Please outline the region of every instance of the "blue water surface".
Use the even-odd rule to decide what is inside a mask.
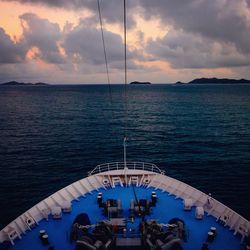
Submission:
[[[210,192],[216,198],[250,220],[250,184],[250,85],[158,85],[128,86],[127,119],[124,113],[124,97],[122,85],[112,85],[112,105],[110,99],[108,85],[89,85],[69,86],[0,86],[0,205],[1,209],[0,228],[29,208],[41,200],[59,189],[85,176],[87,172],[98,164],[113,161],[121,161],[123,157],[123,139],[125,126],[128,137],[128,160],[153,162],[166,171],[168,175],[185,182],[207,193]]]

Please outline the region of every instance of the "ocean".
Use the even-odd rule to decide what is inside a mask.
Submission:
[[[165,170],[167,175],[176,178],[193,186],[221,201],[248,219],[250,219],[250,99],[250,85],[180,85],[154,84],[152,85],[131,85],[127,86],[128,91],[127,116],[126,116],[123,91],[125,86],[119,85],[111,86],[112,99],[110,98],[108,85],[81,85],[35,86],[0,86],[0,224],[1,228],[33,205],[63,187],[83,177],[98,164],[108,162],[123,161],[123,139],[125,128],[128,139],[127,148],[128,161],[142,161],[155,163],[159,167]]]

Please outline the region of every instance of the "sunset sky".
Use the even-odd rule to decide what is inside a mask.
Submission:
[[[243,78],[250,79],[250,0],[127,0],[128,30],[128,80],[150,81],[154,83],[170,83],[178,81],[188,81],[200,77],[212,77]],[[105,64],[98,15],[97,0],[0,0],[1,17],[0,22],[0,82],[12,80],[34,82],[40,81],[58,84],[77,83],[107,83]],[[122,83],[124,78],[123,23],[123,0],[100,0],[104,26],[104,34],[106,42],[111,83]]]

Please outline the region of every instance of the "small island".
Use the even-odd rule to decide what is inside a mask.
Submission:
[[[242,79],[237,79],[219,78],[198,78],[186,83],[182,82],[179,81],[174,84],[180,85],[189,84],[250,84],[250,80]]]
[[[152,83],[148,82],[144,82],[134,81],[129,84],[135,84],[133,85],[137,84],[139,85],[143,85],[147,84],[148,85]]]
[[[13,81],[9,81],[11,82],[7,82],[0,84],[0,85],[11,86],[46,86],[50,84],[41,82],[33,83],[28,83]]]

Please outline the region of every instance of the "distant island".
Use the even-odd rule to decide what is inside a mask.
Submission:
[[[144,82],[134,81],[129,84],[141,84],[139,85],[146,84],[152,84],[149,82]]]
[[[25,86],[29,85],[34,86],[42,86],[48,85],[50,84],[41,82],[33,83],[28,83],[13,81],[9,81],[11,82],[7,82],[0,84],[0,85],[13,86],[21,86],[25,85]]]
[[[174,84],[177,84],[179,85],[184,84],[250,84],[250,80],[242,79],[237,80],[237,79],[217,78],[198,78],[186,83],[182,82],[179,81]]]

